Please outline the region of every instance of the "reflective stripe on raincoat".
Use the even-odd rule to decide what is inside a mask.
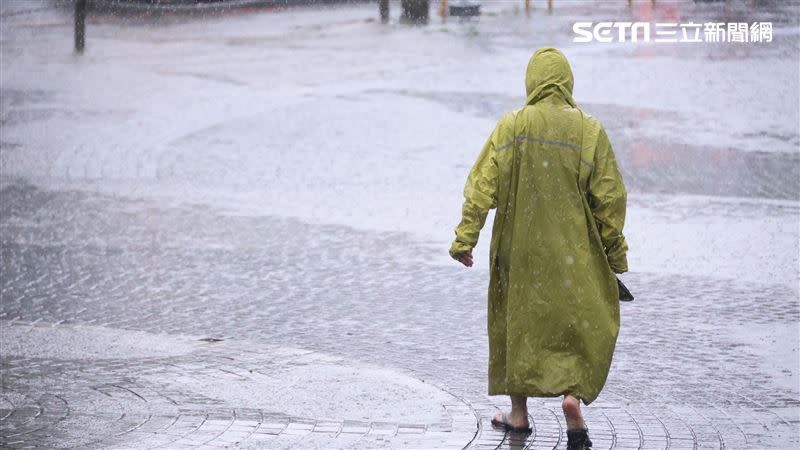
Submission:
[[[527,103],[523,108],[504,115],[489,137],[467,179],[462,215],[450,253],[454,257],[474,248],[490,208],[497,208],[490,247],[490,279],[488,308],[489,362],[489,395],[508,394],[549,397],[570,393],[588,404],[595,400],[606,382],[620,326],[618,292],[615,274],[627,271],[627,245],[622,232],[626,208],[626,190],[607,136],[599,122],[579,109],[572,98],[573,76],[565,56],[554,48],[539,49],[528,63],[526,79]]]

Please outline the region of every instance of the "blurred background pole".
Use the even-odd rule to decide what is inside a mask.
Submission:
[[[447,16],[448,14],[448,0],[440,0],[439,9],[439,14],[444,20]]]
[[[401,0],[401,6],[402,10],[401,17],[401,21],[412,24],[427,24],[429,16],[429,0]]]
[[[548,14],[552,14],[553,6],[553,0],[548,0]]]
[[[389,19],[389,0],[379,0],[379,9],[381,21],[383,23],[388,23]]]
[[[85,28],[86,6],[87,0],[75,0],[75,37],[74,35],[75,43],[75,51],[78,53],[83,53],[85,45]]]
[[[530,0],[524,0],[524,6],[526,14],[528,14],[529,16],[530,10]]]

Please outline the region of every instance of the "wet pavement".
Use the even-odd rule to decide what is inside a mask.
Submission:
[[[491,429],[493,412],[510,407],[507,398],[486,396],[486,230],[471,271],[454,265],[445,254],[458,214],[464,175],[498,115],[521,101],[523,67],[532,49],[544,43],[543,34],[569,36],[563,24],[590,13],[575,2],[548,17],[525,19],[509,4],[496,4],[479,22],[434,23],[423,29],[375,24],[373,5],[295,9],[136,24],[110,17],[91,19],[86,56],[69,55],[69,19],[46,5],[31,13],[3,4],[0,223],[2,381],[0,447],[176,448],[181,447],[325,448],[565,448],[566,433],[558,399],[530,399],[533,435],[520,437]],[[800,216],[798,112],[798,19],[779,8],[760,14],[733,5],[717,13],[706,4],[678,14],[776,20],[778,41],[768,48],[703,48],[563,45],[576,73],[576,99],[606,125],[631,193],[628,226],[631,272],[622,277],[638,299],[622,306],[622,327],[608,382],[598,400],[583,410],[596,449],[793,448],[800,446],[798,247]],[[767,82],[794,94],[733,95]],[[666,3],[653,14],[675,14],[676,3]],[[597,14],[627,14],[608,3]],[[747,69],[755,63],[766,69],[756,75]],[[703,110],[693,101],[705,91]]]

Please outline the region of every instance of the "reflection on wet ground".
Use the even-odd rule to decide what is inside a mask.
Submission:
[[[800,152],[746,151],[733,148],[701,147],[674,141],[637,138],[637,130],[658,126],[672,127],[671,132],[680,138],[680,116],[674,112],[606,104],[583,104],[582,108],[589,114],[606,119],[604,124],[620,163],[626,183],[632,191],[644,193],[666,193],[795,200],[800,199]],[[519,108],[520,98],[500,96],[494,93],[456,92],[431,92],[407,90],[384,91],[440,103],[454,111],[492,119],[499,118],[503,113]],[[800,145],[800,136],[776,136],[795,145]]]

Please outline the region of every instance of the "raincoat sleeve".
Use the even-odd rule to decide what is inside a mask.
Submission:
[[[627,193],[611,145],[604,129],[600,128],[593,161],[594,167],[589,178],[588,193],[588,201],[600,235],[610,267],[616,273],[622,273],[628,271],[627,258],[628,245],[622,232],[625,220]]]
[[[500,124],[498,124],[481,151],[476,162],[469,173],[464,190],[464,202],[462,208],[462,218],[455,230],[456,237],[449,250],[450,255],[455,259],[457,255],[469,252],[477,244],[480,231],[483,227],[489,210],[497,206],[496,196],[499,170],[496,158],[496,145],[495,140]]]

